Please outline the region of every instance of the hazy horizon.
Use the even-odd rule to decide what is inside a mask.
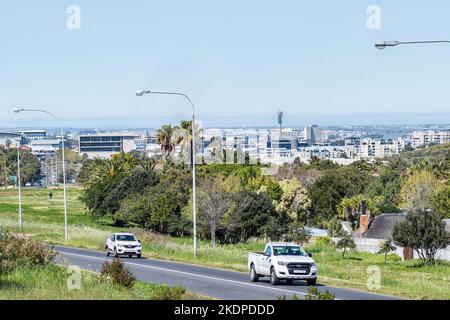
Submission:
[[[325,114],[319,115],[310,114],[300,115],[290,115],[285,113],[283,127],[301,127],[314,124],[324,127],[331,126],[418,126],[434,125],[450,126],[450,112],[448,113],[394,113],[390,114],[382,113]],[[87,119],[85,118],[59,119],[62,125],[69,128],[103,129],[118,128],[124,129],[135,128],[158,128],[165,124],[177,124],[182,120],[190,119],[189,117],[178,115],[170,117],[128,117],[93,118]],[[215,116],[211,115],[197,118],[205,128],[212,127],[230,128],[233,127],[277,127],[276,116],[276,112],[272,115],[243,115],[239,117]],[[39,115],[39,118],[25,119],[18,117],[5,120],[0,120],[0,128],[41,128],[46,127],[51,128],[59,126],[55,122]]]

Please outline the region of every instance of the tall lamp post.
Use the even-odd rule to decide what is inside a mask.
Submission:
[[[18,141],[17,144],[17,158],[18,170],[17,177],[19,202],[19,228],[22,229],[22,203],[21,188],[21,184],[20,165],[20,141]]]
[[[378,49],[382,50],[386,48],[387,47],[392,47],[400,45],[413,44],[426,44],[445,43],[450,43],[450,40],[423,40],[419,41],[377,41],[374,46]]]
[[[195,153],[195,107],[193,102],[186,94],[177,92],[167,92],[144,90],[136,90],[136,96],[141,97],[147,94],[172,95],[181,96],[185,98],[190,104],[192,108],[192,146],[191,144],[192,152],[192,181],[193,197],[192,201],[193,217],[193,236],[194,256],[196,259],[197,255],[197,242],[196,209],[196,177],[195,179],[196,174]]]
[[[65,148],[64,137],[64,130],[62,126],[61,127],[61,132],[62,154],[62,158],[63,178],[64,200],[64,207],[65,229],[65,239],[67,242],[68,238],[68,232],[67,211],[67,201],[66,180],[65,160],[65,156],[64,152]],[[51,113],[45,110],[37,109],[36,109],[15,108],[13,113],[28,112],[37,112],[44,113],[51,116],[53,118],[57,121],[59,120]]]

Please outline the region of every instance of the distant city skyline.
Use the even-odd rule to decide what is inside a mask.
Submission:
[[[450,127],[450,113],[429,113],[417,114],[411,113],[375,114],[339,114],[317,115],[312,114],[298,115],[290,115],[285,113],[283,121],[283,127],[303,127],[309,125],[316,124],[320,126],[366,126],[385,125],[389,126],[404,125],[438,125]],[[119,128],[123,129],[134,128],[158,128],[165,124],[169,124],[176,125],[182,120],[190,119],[188,116],[177,116],[168,117],[147,117],[133,118],[129,117],[113,118],[92,118],[88,119],[84,118],[60,118],[61,122],[67,127],[80,128],[95,128],[102,129]],[[243,115],[239,117],[213,116],[208,116],[197,120],[205,127],[277,127],[277,113],[270,115]],[[16,116],[14,120],[6,120],[0,119],[0,128],[30,128],[37,129],[45,127],[58,127],[52,119],[46,119],[42,117],[30,119]]]
[[[328,124],[369,124],[450,123],[450,92],[448,88],[450,66],[449,45],[416,45],[378,50],[373,47],[376,40],[450,39],[449,1],[435,0],[432,7],[426,2],[377,0],[375,4],[371,1],[352,0],[331,4],[325,1],[305,2],[290,0],[274,2],[232,0],[220,3],[197,0],[189,1],[141,1],[114,3],[105,0],[91,1],[84,0],[54,2],[48,1],[32,2],[19,0],[0,3],[0,12],[4,13],[0,22],[1,33],[0,112],[1,126],[19,126],[26,121],[36,127],[53,123],[46,118],[30,114],[12,115],[12,107],[45,108],[56,114],[66,126],[101,127],[119,126],[129,127],[145,125],[151,127],[190,118],[190,109],[182,98],[151,96],[138,99],[134,94],[136,89],[149,89],[179,91],[189,94],[196,105],[197,117],[212,126],[228,126],[236,122],[241,126],[265,126],[275,124],[276,112],[280,109],[285,112],[285,125]],[[367,28],[367,8],[374,4],[381,9],[380,30]],[[80,8],[80,30],[71,30],[66,25],[71,14],[66,11],[72,3]],[[384,117],[370,117],[376,113]]]

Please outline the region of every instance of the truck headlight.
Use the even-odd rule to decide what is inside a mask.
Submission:
[[[313,267],[316,267],[316,263],[314,262],[310,264],[312,268]]]
[[[285,266],[289,265],[288,264],[288,262],[280,261],[278,261],[278,265]]]

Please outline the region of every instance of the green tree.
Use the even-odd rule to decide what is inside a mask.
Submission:
[[[336,249],[342,250],[342,257],[345,258],[345,253],[346,255],[347,250],[354,250],[356,249],[356,245],[354,240],[352,236],[350,234],[346,234],[338,241],[336,245]]]
[[[392,239],[387,239],[380,247],[380,251],[379,249],[378,254],[384,254],[384,257],[385,263],[387,259],[387,255],[392,252],[394,252],[396,251],[396,247],[392,244]]]
[[[441,184],[434,174],[429,171],[425,170],[420,170],[422,171],[417,171],[406,180],[403,185],[401,189],[400,195],[401,201],[401,206],[405,208],[409,211],[430,209],[432,207],[431,202],[432,197],[439,191]]]
[[[168,160],[175,149],[175,147],[178,142],[177,140],[176,142],[173,136],[175,128],[170,125],[165,125],[161,127],[163,128],[158,129],[156,133],[156,135],[157,141],[161,148],[165,156],[166,160]]]
[[[284,180],[279,183],[280,187],[282,191],[282,195],[280,200],[275,202],[275,207],[278,212],[282,214],[287,214],[288,217],[294,221],[306,222],[307,214],[311,206],[311,201],[309,197],[307,189],[302,186],[298,180],[294,179],[290,180]]]
[[[431,197],[431,205],[442,217],[443,218],[450,219],[450,186],[446,186],[442,188]]]
[[[441,217],[437,212],[429,210],[421,210],[417,209],[408,213],[405,221],[396,224],[393,231],[393,240],[397,245],[405,247],[411,247],[418,255],[421,260],[428,263],[433,262],[436,253],[438,249],[442,249],[450,244],[450,234],[445,229],[445,225]]]
[[[370,178],[366,175],[350,167],[341,167],[337,169],[328,170],[322,173],[321,177],[312,185],[308,188],[309,194],[312,204],[312,222],[323,226],[328,220],[338,215],[337,208],[338,205],[344,197],[352,197],[356,195],[364,193],[365,188],[369,182]]]

